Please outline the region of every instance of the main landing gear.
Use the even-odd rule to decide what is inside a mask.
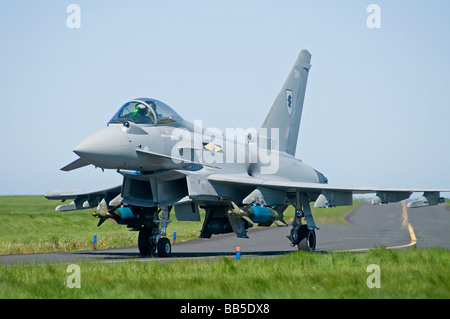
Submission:
[[[300,220],[302,216],[303,211],[296,211],[296,217],[294,220],[290,234],[286,237],[291,241],[291,246],[297,245],[298,250],[309,251],[314,251],[316,246],[316,236],[314,228],[309,230],[308,225],[302,224]],[[299,216],[297,219],[297,215]]]
[[[154,216],[153,223],[157,227],[152,227],[144,226],[140,229],[138,239],[138,246],[140,254],[144,256],[151,256],[156,254],[160,257],[167,257],[171,255],[171,245],[170,240],[166,237],[167,225],[171,222],[170,217],[170,207],[162,207],[162,215],[160,219],[158,219],[158,212],[155,212]]]
[[[290,233],[287,237],[291,242],[291,246],[297,245],[299,250],[308,251],[314,251],[316,246],[316,238],[315,229],[318,229],[315,224],[314,220],[311,213],[309,201],[307,194],[297,192],[296,197],[296,204],[295,206],[296,210],[295,214],[295,218],[292,225],[293,226]],[[307,224],[302,224],[302,217],[306,220]]]

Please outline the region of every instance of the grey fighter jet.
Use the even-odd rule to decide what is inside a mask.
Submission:
[[[179,221],[200,221],[199,207],[206,211],[200,237],[207,238],[217,234],[235,232],[238,237],[246,238],[248,228],[255,224],[266,226],[273,224],[284,225],[283,212],[290,204],[295,207],[295,218],[288,238],[292,246],[297,245],[300,250],[315,250],[317,228],[311,213],[310,202],[314,202],[314,207],[330,207],[353,204],[353,194],[374,193],[373,204],[389,203],[408,199],[413,192],[423,192],[423,196],[418,200],[409,203],[409,207],[433,205],[444,202],[439,193],[450,191],[435,189],[383,189],[367,187],[344,187],[330,185],[323,174],[295,158],[295,154],[311,57],[308,51],[302,50],[262,125],[259,129],[234,129],[224,134],[216,129],[203,128],[198,120],[190,124],[165,103],[151,98],[138,98],[124,104],[112,118],[107,125],[86,138],[73,150],[80,158],[61,169],[67,171],[90,165],[105,169],[113,169],[123,176],[122,185],[92,193],[48,192],[45,196],[49,199],[60,200],[73,199],[72,203],[56,207],[57,212],[97,207],[95,214],[100,220],[99,226],[108,218],[139,232],[138,245],[140,254],[166,256],[171,255],[171,244],[166,235],[172,212]]]

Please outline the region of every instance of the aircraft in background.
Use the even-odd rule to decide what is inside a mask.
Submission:
[[[206,211],[200,237],[208,238],[215,234],[235,232],[238,237],[246,238],[248,228],[255,224],[262,226],[287,225],[282,214],[289,205],[295,206],[295,217],[288,239],[301,250],[314,250],[316,245],[316,225],[310,209],[310,202],[315,202],[313,207],[330,207],[353,204],[353,194],[374,193],[373,204],[397,202],[409,198],[413,192],[423,192],[421,199],[408,203],[409,207],[419,207],[438,204],[444,201],[439,194],[450,190],[396,189],[332,186],[323,174],[295,158],[295,154],[311,58],[311,54],[307,50],[302,50],[262,125],[259,129],[242,129],[230,130],[231,134],[223,134],[215,129],[205,129],[197,122],[191,123],[186,121],[165,103],[152,98],[139,98],[125,103],[105,126],[86,138],[73,150],[80,158],[61,169],[66,172],[89,165],[105,169],[114,169],[124,177],[122,185],[96,192],[67,193],[58,191],[48,192],[46,198],[56,200],[73,199],[72,203],[56,207],[57,212],[98,207],[94,215],[100,218],[99,226],[108,218],[139,232],[138,241],[139,252],[143,255],[169,256],[171,252],[171,241],[166,237],[172,208],[178,221],[200,221],[199,206]]]

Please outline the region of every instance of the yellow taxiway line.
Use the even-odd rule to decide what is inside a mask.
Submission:
[[[416,245],[417,241],[417,240],[413,227],[409,221],[408,222],[407,208],[406,201],[402,201],[402,225],[408,229],[410,235],[411,241],[409,244],[401,245],[396,246],[386,247],[386,249],[397,249],[404,248]],[[359,248],[357,249],[341,250],[329,251],[332,252],[357,252],[361,251],[361,252],[370,250],[370,248]]]

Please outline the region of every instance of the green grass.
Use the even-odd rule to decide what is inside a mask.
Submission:
[[[95,227],[98,221],[91,216],[93,210],[85,210],[73,212],[54,212],[54,208],[59,202],[49,201],[40,196],[1,196],[0,201],[0,218],[2,222],[0,226],[0,254],[29,253],[59,251],[71,251],[87,249],[92,249],[93,234],[97,233],[102,242],[111,247],[120,246],[125,242],[130,242],[134,241],[135,234],[107,222],[101,227]]]
[[[125,225],[117,225],[111,221],[107,221],[97,228],[98,219],[93,217],[92,213],[96,208],[69,212],[56,212],[55,207],[59,204],[58,201],[50,201],[41,196],[0,196],[0,221],[0,254],[35,253],[41,252],[70,251],[93,249],[93,235],[97,234],[98,244],[97,249],[137,246],[138,232],[131,232]],[[201,228],[202,222],[177,222],[173,213],[172,216],[173,223],[170,224],[168,236],[172,239],[173,231],[177,231],[177,241],[182,241],[197,237]]]
[[[90,216],[95,209],[91,209],[68,212],[55,212],[55,207],[60,203],[56,201],[50,201],[41,196],[0,196],[0,254],[39,253],[47,252],[87,250],[93,248],[93,235],[97,233],[98,243],[97,249],[124,247],[137,246],[138,232],[131,232],[125,225],[117,225],[109,221],[97,228],[98,219]],[[202,226],[205,213],[201,210],[201,222],[180,222],[176,220],[174,212],[171,216],[172,221],[168,229],[168,237],[172,239],[174,230],[177,232],[177,242],[184,241],[198,237]],[[354,207],[344,207],[325,209],[312,209],[317,222],[344,222],[344,218],[358,203],[357,201]],[[294,207],[289,207],[286,212],[285,219],[288,223],[290,217],[294,216]]]
[[[312,253],[296,252],[273,258],[252,258],[244,256],[239,260],[224,258],[216,260],[182,261],[163,263],[152,261],[134,261],[114,263],[102,262],[79,262],[81,288],[67,288],[65,282],[70,273],[66,272],[67,264],[33,264],[0,266],[0,298],[179,298],[197,299],[204,298],[258,299],[269,298],[409,298],[450,298],[450,251],[437,249],[419,249],[399,250],[373,249],[366,253]],[[380,288],[369,289],[366,284],[367,279],[372,273],[366,270],[372,263],[380,266]]]
[[[348,224],[346,217],[357,207],[363,202],[363,200],[357,199],[353,201],[353,206],[343,206],[328,208],[314,208],[311,202],[311,210],[315,220],[317,224],[331,223],[336,224]],[[287,221],[294,216],[295,210],[294,206],[289,206],[284,213],[284,219]]]

